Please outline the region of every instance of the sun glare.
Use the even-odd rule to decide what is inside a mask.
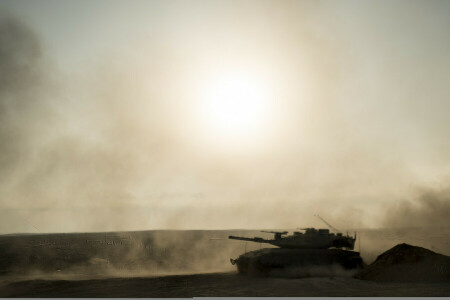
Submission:
[[[203,101],[203,117],[205,117],[208,134],[213,136],[226,142],[239,141],[256,138],[264,133],[264,128],[267,122],[268,114],[268,98],[267,87],[260,82],[256,78],[239,74],[231,74],[228,76],[224,76],[213,81],[209,84],[206,90]]]

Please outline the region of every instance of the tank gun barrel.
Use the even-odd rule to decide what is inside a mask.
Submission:
[[[268,241],[263,239],[263,238],[258,237],[252,238],[241,237],[235,236],[230,236],[227,238],[231,239],[247,241],[263,243],[267,243]]]

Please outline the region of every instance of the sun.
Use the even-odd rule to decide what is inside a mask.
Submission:
[[[202,112],[202,118],[205,120],[204,125],[208,135],[226,142],[241,142],[254,139],[262,135],[268,118],[269,108],[269,96],[267,92],[267,86],[259,79],[255,76],[248,76],[237,72],[214,78],[208,85],[203,95]]]
[[[260,121],[262,107],[260,101],[262,96],[255,87],[251,85],[247,82],[236,79],[230,79],[213,87],[211,92],[208,110],[210,115],[210,120],[212,124],[225,133],[233,134],[239,131],[248,131],[254,129]]]

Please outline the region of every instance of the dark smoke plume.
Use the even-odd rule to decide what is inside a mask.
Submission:
[[[0,18],[0,25],[0,137],[0,161],[1,177],[2,181],[8,178],[14,170],[21,158],[31,135],[38,134],[34,128],[39,123],[34,111],[40,107],[39,99],[35,98],[41,92],[39,91],[42,81],[41,60],[41,50],[39,42],[35,34],[28,29],[24,24],[12,18]]]
[[[417,198],[409,201],[404,200],[395,205],[393,205],[387,216],[385,226],[388,227],[417,227],[421,228],[428,227],[450,227],[450,188],[448,186],[440,189],[422,188]]]

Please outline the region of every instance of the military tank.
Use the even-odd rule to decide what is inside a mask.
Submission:
[[[266,248],[241,254],[237,259],[230,259],[230,263],[237,266],[239,273],[258,274],[267,274],[275,270],[281,270],[289,268],[305,268],[313,266],[329,266],[338,265],[346,269],[351,269],[363,267],[363,262],[359,252],[351,251],[354,249],[356,238],[356,233],[352,236],[338,232],[332,234],[329,229],[303,228],[290,235],[285,231],[261,231],[268,233],[274,233],[273,239],[266,239],[259,237],[248,238],[250,237],[229,236],[229,239],[269,244],[280,248]],[[335,229],[324,220],[318,216],[321,220],[334,229]]]

